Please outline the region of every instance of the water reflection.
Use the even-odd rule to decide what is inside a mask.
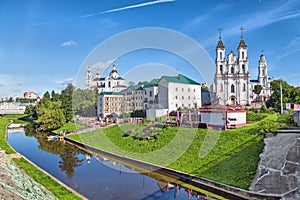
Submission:
[[[32,127],[28,126],[25,131],[18,133],[12,133],[8,135],[8,142],[19,152],[24,155],[36,164],[64,183],[85,196],[90,199],[142,199],[146,200],[169,199],[206,199],[205,196],[197,192],[183,188],[169,180],[167,181],[154,173],[135,172],[128,166],[123,165],[115,161],[110,160],[98,154],[93,155],[87,152],[82,149],[64,142],[52,140],[48,141],[46,137],[47,133],[36,133]]]

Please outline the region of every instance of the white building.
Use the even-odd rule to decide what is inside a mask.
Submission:
[[[26,104],[23,104],[15,102],[3,102],[5,103],[0,103],[0,113],[1,115],[6,114],[24,114],[26,109]]]
[[[215,100],[217,104],[226,105],[250,105],[253,100],[259,99],[265,102],[270,95],[270,81],[268,77],[266,60],[264,55],[261,55],[260,57],[258,69],[258,80],[250,80],[250,74],[248,69],[249,63],[248,57],[247,46],[244,40],[242,32],[239,44],[237,49],[238,53],[237,57],[231,49],[230,53],[226,57],[225,51],[225,47],[222,41],[221,34],[220,34],[218,43],[216,47],[216,71],[212,88],[214,95]],[[264,87],[259,96],[262,98],[257,98],[253,91],[254,87],[258,84]]]
[[[118,92],[101,92],[99,96],[98,94],[97,107],[97,115],[101,117],[105,117],[108,115],[113,114],[120,115],[123,111],[124,93]]]
[[[100,78],[99,70],[96,71],[96,75],[93,77],[90,67],[88,67],[87,71],[86,82],[86,86],[88,89],[92,89],[97,88],[99,92],[99,93],[104,92],[119,92],[122,90],[126,89],[126,86],[125,79],[121,77],[119,77],[118,72],[116,69],[116,65],[114,64],[112,67],[112,69],[108,77],[102,78]]]
[[[193,80],[181,74],[175,76],[162,76],[158,83],[158,102],[160,107],[164,109],[168,109],[169,111],[176,110],[181,107],[182,108],[197,108],[201,106],[201,85]]]
[[[211,127],[218,127],[224,129],[241,127],[246,125],[246,111],[241,108],[240,106],[224,107],[215,107],[206,106],[208,107],[203,107],[199,109],[200,113],[200,119],[201,123],[206,124],[208,128]]]

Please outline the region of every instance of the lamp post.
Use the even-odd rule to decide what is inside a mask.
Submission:
[[[283,113],[283,108],[282,95],[282,79],[280,79],[280,100],[281,112],[281,116]]]

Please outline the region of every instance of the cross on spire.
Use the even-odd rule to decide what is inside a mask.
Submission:
[[[222,36],[221,38],[222,28],[220,28],[218,29],[219,33],[219,40],[221,40]]]
[[[239,30],[241,31],[241,39],[243,39],[243,31],[245,30],[243,26],[241,26]]]

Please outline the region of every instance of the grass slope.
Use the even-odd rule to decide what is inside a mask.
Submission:
[[[148,157],[148,154],[136,155],[128,153],[129,152],[147,153],[156,151],[160,149],[170,142],[180,130],[182,137],[178,142],[177,147],[179,148],[186,145],[184,141],[189,138],[193,131],[197,131],[192,143],[179,159],[168,165],[168,167],[196,175],[244,189],[248,189],[255,175],[258,161],[259,161],[259,155],[262,151],[264,146],[263,139],[263,135],[257,134],[258,122],[251,125],[237,129],[228,130],[217,133],[212,132],[208,132],[204,129],[198,129],[170,127],[164,129],[156,135],[156,139],[151,138],[148,140],[138,140],[131,137],[123,137],[123,134],[130,129],[138,129],[137,125],[125,125],[120,127],[116,126],[105,129],[102,129],[76,135],[70,135],[69,137],[95,147],[115,153],[158,164],[152,157]],[[218,137],[216,144],[208,154],[204,157],[200,158],[199,153],[203,144],[209,145],[213,140],[212,135]],[[173,155],[171,150],[170,154],[161,155],[161,161]],[[275,115],[269,118],[276,119]],[[125,155],[123,150],[127,151]],[[176,147],[173,152],[177,151]],[[116,146],[121,148],[116,148]]]
[[[73,123],[74,122],[69,122],[63,125],[63,126],[53,132],[58,133],[59,133],[64,130],[65,130],[69,132],[76,131],[74,130],[79,130],[87,127],[82,125],[81,125]]]

